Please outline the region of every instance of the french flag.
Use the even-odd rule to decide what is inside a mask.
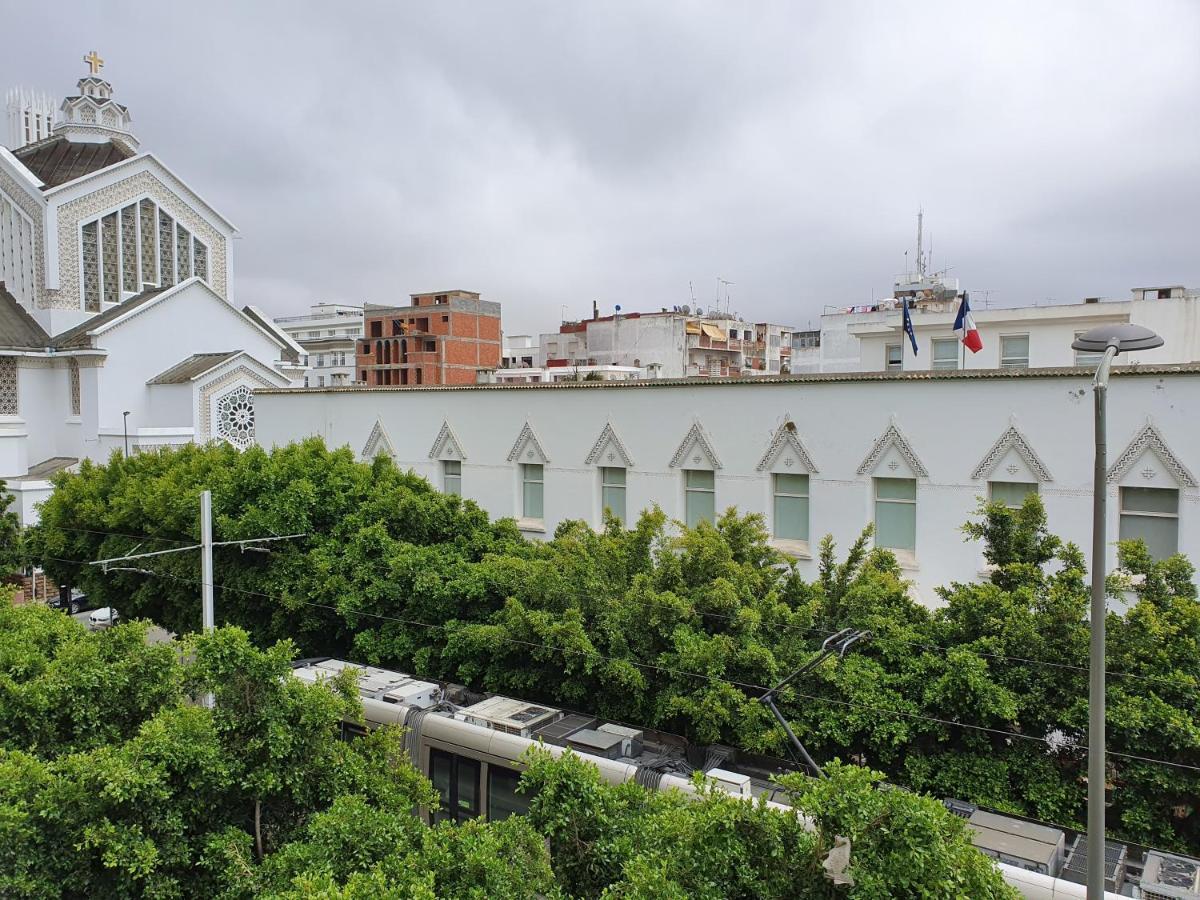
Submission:
[[[968,295],[965,291],[954,323],[954,331],[966,348],[977,354],[982,348],[983,343],[970,310]]]

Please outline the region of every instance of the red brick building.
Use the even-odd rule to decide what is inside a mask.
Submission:
[[[480,300],[479,293],[457,290],[437,293],[411,295],[411,305],[402,307],[366,306],[363,335],[356,348],[356,367],[359,381],[369,386],[438,384],[475,384],[478,368],[496,368],[500,365],[502,342],[499,303]]]

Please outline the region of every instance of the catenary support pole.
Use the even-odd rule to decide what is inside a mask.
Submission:
[[[1094,382],[1095,414],[1095,458],[1093,492],[1092,584],[1090,614],[1088,773],[1088,821],[1087,900],[1103,900],[1105,889],[1105,809],[1106,783],[1105,746],[1105,670],[1106,614],[1105,585],[1107,471],[1106,434],[1106,395],[1109,371],[1118,347],[1110,345],[1097,369]]]
[[[204,633],[212,631],[215,626],[215,620],[213,596],[212,525],[211,493],[208,489],[201,492],[201,552],[202,574],[201,582],[202,606],[202,625]],[[205,705],[211,708],[214,704],[214,696],[210,693],[204,697]]]

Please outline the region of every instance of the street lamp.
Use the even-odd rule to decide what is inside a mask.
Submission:
[[[123,424],[124,446],[124,456],[127,460],[129,451],[128,440],[128,432],[127,421],[131,411],[123,411]]]
[[[1157,348],[1164,344],[1163,338],[1148,328],[1132,324],[1112,324],[1093,328],[1076,338],[1071,347],[1078,351],[1103,353],[1094,378],[1095,416],[1095,462],[1093,488],[1093,522],[1089,681],[1087,900],[1103,900],[1105,887],[1105,636],[1106,618],[1105,584],[1106,522],[1106,394],[1111,363],[1118,353]]]

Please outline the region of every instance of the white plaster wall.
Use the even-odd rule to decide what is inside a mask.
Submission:
[[[150,305],[126,322],[98,336],[97,343],[109,352],[106,364],[99,370],[98,431],[118,435],[122,434],[122,411],[130,410],[129,427],[131,434],[141,428],[193,423],[176,421],[177,415],[170,413],[170,421],[158,421],[147,381],[195,353],[243,350],[270,368],[279,357],[279,346],[232,307],[198,284],[191,284],[161,303]]]
[[[43,365],[27,366],[28,360],[18,359],[18,367],[20,417],[24,420],[28,434],[26,450],[27,464],[34,465],[53,456],[69,454],[60,449],[60,437],[69,414],[68,374],[65,359],[52,368]]]
[[[1200,359],[1200,300],[1180,298],[1169,300],[1127,301],[997,310],[972,310],[985,347],[978,354],[960,353],[960,366],[976,369],[994,369],[1000,366],[1001,336],[1011,334],[1029,334],[1029,367],[1074,366],[1076,357],[1071,347],[1075,334],[1108,322],[1132,322],[1150,327],[1166,339],[1163,348],[1138,353],[1136,360],[1144,365],[1190,362]],[[884,371],[886,344],[903,343],[905,369],[914,371],[930,370],[932,363],[932,339],[953,338],[954,313],[912,312],[920,352],[914,357],[902,331],[902,311],[896,310],[854,315],[830,315],[822,318],[822,371]]]
[[[1054,479],[1041,487],[1053,530],[1087,550],[1091,534],[1092,400],[1087,376],[1019,377],[1006,378],[940,378],[932,381],[806,382],[608,386],[261,392],[256,395],[257,439],[263,446],[282,445],[314,433],[360,454],[377,420],[396,449],[398,464],[440,483],[439,466],[427,456],[444,420],[458,436],[464,452],[462,490],[494,516],[519,516],[519,469],[506,459],[524,423],[530,422],[549,458],[545,473],[545,527],[548,534],[566,517],[600,522],[599,472],[583,462],[608,421],[633,458],[626,485],[629,515],[656,502],[672,517],[683,516],[683,474],[668,464],[694,421],[702,422],[721,464],[716,478],[718,510],[730,506],[771,516],[771,479],[755,469],[781,423],[790,415],[818,471],[811,474],[810,533],[814,543],[830,532],[843,551],[873,517],[872,475],[856,471],[893,416],[929,473],[918,480],[917,549],[910,575],[921,600],[934,604],[937,585],[977,579],[983,563],[980,546],[964,541],[960,529],[987,490],[986,482],[972,480],[972,472],[1014,420]],[[1193,473],[1200,472],[1200,375],[1117,375],[1110,390],[1109,458],[1115,460],[1151,416],[1173,451]],[[1200,562],[1200,492],[1191,487],[1181,492],[1180,549]],[[1117,534],[1116,486],[1109,488],[1109,535]],[[815,562],[806,558],[799,563],[806,578],[815,575]]]

